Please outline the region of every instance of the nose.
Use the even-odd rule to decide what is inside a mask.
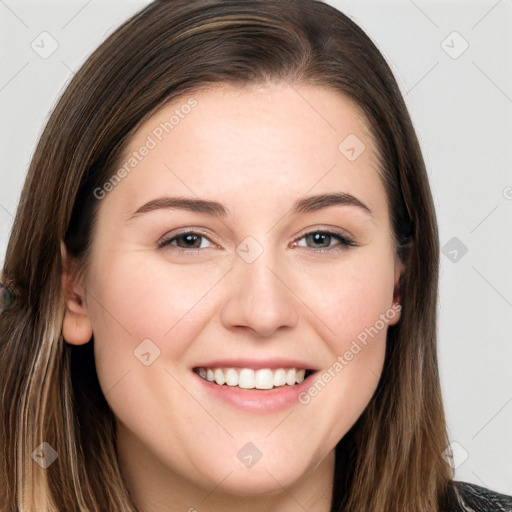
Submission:
[[[230,281],[227,288],[227,295],[221,314],[221,320],[226,329],[241,328],[248,328],[256,335],[260,337],[268,337],[273,335],[279,328],[294,327],[298,321],[298,300],[293,292],[293,285],[290,281],[290,271],[286,272],[282,265],[278,265],[268,252],[264,251],[262,255],[250,264],[237,256],[234,266],[228,277]]]

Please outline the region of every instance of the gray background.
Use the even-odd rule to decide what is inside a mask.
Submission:
[[[338,1],[329,2],[354,19],[374,40],[392,66],[410,110],[424,152],[439,219],[442,254],[439,327],[440,369],[450,436],[455,453],[456,478],[512,494],[512,348],[510,333],[512,329],[512,162],[512,34],[512,0],[460,1],[405,0],[397,1]],[[119,24],[149,1],[77,0],[37,2],[0,0],[0,266],[3,262],[7,240],[24,178],[37,140],[51,110],[67,83],[89,54]]]

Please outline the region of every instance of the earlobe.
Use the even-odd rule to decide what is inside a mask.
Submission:
[[[82,345],[88,343],[92,337],[92,325],[88,317],[83,315],[79,315],[72,313],[67,308],[63,321],[62,332],[64,340],[69,343],[75,345]]]
[[[85,290],[82,284],[78,282],[75,271],[73,272],[65,246],[61,241],[62,273],[62,289],[66,307],[62,328],[62,332],[64,340],[71,344],[77,345],[81,345],[89,342],[92,337],[92,324],[89,317],[85,301]]]

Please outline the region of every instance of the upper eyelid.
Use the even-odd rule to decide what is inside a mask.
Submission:
[[[295,239],[299,239],[312,233],[326,233],[339,236],[347,239],[354,240],[355,237],[348,232],[348,231],[341,228],[327,227],[321,227],[319,228],[306,228],[299,233]]]

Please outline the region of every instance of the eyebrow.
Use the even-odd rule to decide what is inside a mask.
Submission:
[[[128,220],[135,218],[145,213],[163,209],[180,209],[200,213],[204,213],[208,215],[221,218],[225,218],[229,213],[229,209],[221,203],[215,201],[196,198],[178,197],[164,197],[149,201],[138,209],[130,216]],[[315,212],[333,206],[350,206],[359,208],[371,216],[374,216],[369,207],[352,195],[347,193],[329,193],[310,196],[297,200],[292,209],[292,213],[297,214]]]

